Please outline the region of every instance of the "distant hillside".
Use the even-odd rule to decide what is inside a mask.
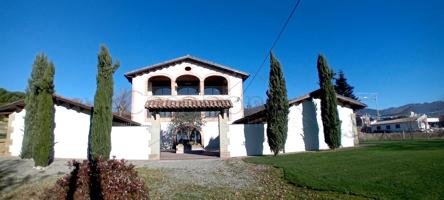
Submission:
[[[420,114],[426,114],[429,116],[439,116],[444,115],[444,101],[434,101],[436,102],[425,103],[421,103],[409,104],[398,107],[394,107],[386,109],[381,110],[379,111],[381,116],[402,116],[409,115],[411,111]],[[358,111],[359,114],[363,114],[367,113],[372,116],[376,116],[377,112],[375,109],[363,109]]]
[[[6,104],[22,99],[24,99],[25,95],[25,93],[21,92],[12,92],[7,90],[3,88],[0,88],[0,106]]]

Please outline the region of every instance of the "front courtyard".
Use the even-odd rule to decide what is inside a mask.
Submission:
[[[151,199],[355,199],[359,197],[333,192],[317,191],[299,187],[288,183],[282,178],[283,174],[281,170],[263,165],[257,165],[245,162],[240,158],[224,159],[215,158],[211,159],[183,160],[148,161],[131,161],[136,167],[140,177],[144,180],[149,189],[149,194]],[[56,182],[57,178],[71,172],[65,163],[69,160],[58,159],[44,171],[39,171],[32,168],[33,164],[33,160],[22,160],[12,157],[0,157],[0,199],[38,199],[45,189],[52,186]]]
[[[136,166],[137,171],[148,187],[151,199],[376,199],[391,199],[395,198],[410,199],[442,199],[444,195],[442,188],[444,187],[444,140],[421,140],[417,141],[380,141],[366,142],[358,148],[351,148],[332,151],[297,153],[280,155],[276,157],[268,156],[222,159],[215,157],[204,157],[208,159],[196,159],[149,161],[128,161]],[[0,199],[37,199],[44,189],[52,186],[59,177],[70,172],[66,164],[68,160],[58,159],[43,172],[32,168],[33,164],[32,160],[23,160],[13,157],[0,157]]]

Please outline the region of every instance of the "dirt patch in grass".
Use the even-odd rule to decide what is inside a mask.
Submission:
[[[146,183],[150,189],[150,197],[153,199],[363,199],[359,197],[339,193],[313,190],[296,186],[287,182],[283,178],[283,174],[281,169],[261,165],[247,164],[239,166],[239,160],[225,160],[227,167],[235,173],[247,173],[251,175],[251,181],[247,184],[242,186],[236,185],[230,185],[223,182],[220,184],[200,184],[196,182],[184,182],[183,179],[178,179],[174,172],[170,169],[160,168],[161,169],[137,168],[139,175]],[[215,174],[216,177],[221,174]]]

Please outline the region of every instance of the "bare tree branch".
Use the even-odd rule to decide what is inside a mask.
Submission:
[[[128,89],[122,89],[118,91],[120,92],[116,92],[114,93],[113,102],[113,111],[118,115],[124,117],[132,117],[130,116],[131,96],[131,91]]]

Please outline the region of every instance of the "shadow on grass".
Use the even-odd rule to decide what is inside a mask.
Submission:
[[[76,162],[74,162],[73,166],[74,168],[71,174],[69,181],[68,190],[66,199],[69,200],[73,200],[74,198],[74,194],[77,188],[76,187],[80,165],[80,163]]]
[[[23,167],[24,164],[28,167],[27,161],[25,160],[13,159],[15,160],[2,160],[0,163],[0,193],[2,193],[15,190],[16,189],[23,185],[32,181],[37,181],[42,180],[48,177],[50,176],[48,175],[40,176],[38,177],[29,175],[23,176],[18,172],[18,168]]]

